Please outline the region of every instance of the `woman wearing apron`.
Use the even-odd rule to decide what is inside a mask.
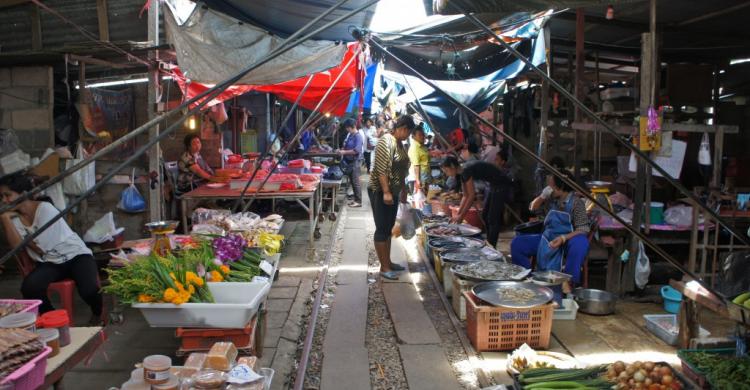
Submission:
[[[524,234],[516,236],[511,243],[511,254],[513,263],[527,268],[531,267],[530,257],[536,256],[536,268],[540,271],[550,270],[561,271],[571,275],[573,284],[579,284],[582,264],[586,257],[589,247],[587,236],[590,228],[583,200],[574,193],[571,187],[556,176],[550,175],[547,179],[547,186],[552,189],[547,202],[551,204],[544,222],[544,230],[542,234]],[[563,170],[563,174],[568,177],[572,177],[570,172]],[[538,201],[532,207],[538,207]]]

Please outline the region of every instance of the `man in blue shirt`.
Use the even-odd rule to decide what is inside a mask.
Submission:
[[[341,166],[343,173],[348,177],[352,187],[353,193],[353,200],[347,204],[350,207],[361,207],[362,197],[361,192],[360,175],[362,160],[364,139],[357,130],[354,119],[347,119],[343,125],[344,129],[348,132],[344,141],[343,146],[339,153],[342,157]]]

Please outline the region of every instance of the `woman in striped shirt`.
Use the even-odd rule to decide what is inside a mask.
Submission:
[[[403,145],[403,141],[405,141],[416,126],[411,116],[405,115],[399,118],[390,134],[383,135],[379,140],[374,151],[375,156],[368,186],[368,192],[376,228],[374,235],[374,245],[380,264],[380,273],[382,277],[393,280],[398,279],[396,272],[404,270],[402,266],[391,263],[390,255],[391,241],[391,231],[394,226],[399,203],[394,200],[394,193],[399,197],[400,202],[405,203],[406,199],[405,179],[408,173],[410,164],[407,150]]]

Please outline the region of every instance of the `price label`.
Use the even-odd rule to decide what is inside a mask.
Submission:
[[[274,268],[272,264],[265,260],[262,260],[259,266],[267,275],[272,276]]]

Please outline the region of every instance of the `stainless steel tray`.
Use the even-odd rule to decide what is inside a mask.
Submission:
[[[462,279],[478,282],[495,281],[512,281],[521,280],[527,276],[530,271],[518,265],[505,262],[481,260],[482,261],[459,264],[455,264],[451,269],[454,275]],[[483,273],[476,270],[486,270],[485,276],[479,276]]]
[[[529,308],[545,304],[549,302],[553,299],[553,292],[548,288],[530,283],[510,281],[501,281],[497,282],[487,282],[478,284],[473,287],[472,292],[480,299],[492,305],[513,308]],[[524,298],[510,297],[509,294],[520,292],[528,295],[528,298]]]
[[[441,252],[440,257],[442,261],[452,263],[463,263],[474,262],[483,260],[492,261],[500,261],[504,259],[504,257],[501,253],[493,251],[491,252],[482,250],[485,248],[466,248],[462,249],[448,250]]]
[[[572,279],[572,275],[566,274],[561,272],[553,271],[540,271],[538,272],[532,272],[532,278],[536,281],[547,283],[553,285],[557,285],[569,280]]]
[[[467,224],[459,224],[437,223],[438,224],[433,224],[425,228],[427,235],[433,237],[455,237],[456,235],[465,237],[477,235],[481,233],[481,229]],[[447,234],[433,233],[434,229],[439,227],[453,227],[457,229],[457,234]]]
[[[486,245],[483,240],[475,238],[465,237],[430,237],[428,240],[428,245],[431,250],[440,252],[447,250],[472,249],[479,249]],[[436,244],[440,242],[444,242],[451,243],[447,247]]]

